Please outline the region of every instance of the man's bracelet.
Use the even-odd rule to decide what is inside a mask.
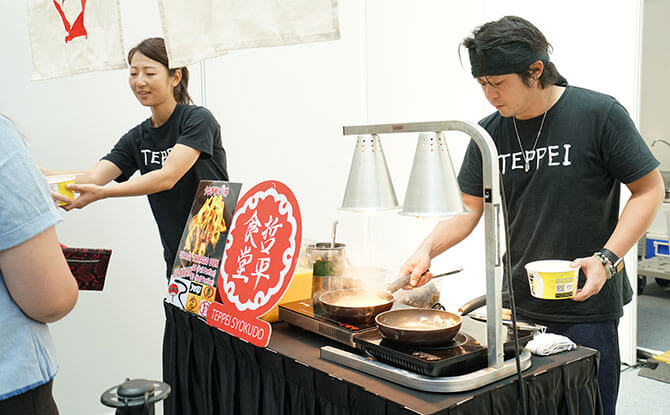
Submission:
[[[605,248],[603,248],[593,254],[604,266],[607,274],[607,279],[610,279],[624,268],[623,258],[619,258],[611,251]]]

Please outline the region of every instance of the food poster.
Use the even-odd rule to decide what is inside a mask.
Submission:
[[[217,276],[221,263],[228,233],[241,187],[241,183],[234,183],[219,181],[201,181],[198,188],[180,243],[172,270],[168,291],[167,301],[180,308],[205,318],[210,304],[215,301]]]
[[[223,301],[217,301],[208,305],[207,323],[228,333],[260,347],[264,347],[268,344],[272,330],[270,324],[260,318],[279,302],[291,282],[299,256],[302,237],[302,225],[299,207],[296,199],[289,187],[278,181],[270,180],[258,184],[244,194],[239,200],[235,214],[230,226],[230,234],[226,243],[225,254],[218,278],[218,293]]]

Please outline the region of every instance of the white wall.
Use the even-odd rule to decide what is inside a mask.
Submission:
[[[453,3],[436,0],[418,2],[377,0],[361,2],[367,24],[362,35],[362,50],[366,51],[364,64],[363,99],[365,107],[359,119],[340,120],[340,124],[351,125],[366,123],[406,122],[457,119],[476,121],[490,109],[485,107],[476,83],[471,78],[467,64],[463,68],[458,60],[457,46],[480,18],[483,5],[481,1]],[[434,220],[419,220],[393,214],[383,214],[369,218],[370,234],[370,246],[365,246],[366,220],[354,214],[340,213],[338,216],[343,233],[347,238],[352,262],[362,264],[369,263],[387,268],[394,273],[436,224]],[[442,300],[448,308],[455,310],[466,300],[485,291],[484,263],[481,259],[483,248],[483,237],[479,228],[472,238],[436,259],[432,265],[433,272],[438,272],[462,265],[465,271],[439,283],[443,290]],[[418,134],[394,134],[381,137],[390,172],[399,202],[403,202]],[[449,143],[455,167],[459,167],[469,140],[464,134],[452,133],[447,137],[455,137]],[[334,139],[344,142],[343,173],[347,174],[356,137],[340,137]],[[346,179],[346,175],[338,185],[335,206],[340,205]],[[326,237],[327,226],[320,234]],[[367,259],[364,253],[367,248],[370,252]]]
[[[670,48],[668,48],[667,41],[670,37],[670,29],[667,23],[667,18],[670,14],[670,3],[663,0],[645,0],[642,58],[641,109],[640,124],[643,135],[649,145],[654,139],[662,138],[670,142],[670,119],[667,115],[668,111],[668,96],[670,96],[670,85],[666,81],[667,75],[670,71]],[[670,148],[662,143],[657,143],[652,150],[661,163],[661,170],[670,170]]]
[[[316,240],[328,239],[332,220],[340,220],[339,240],[346,242],[353,263],[370,261],[394,271],[435,224],[392,215],[382,215],[369,219],[372,247],[365,259],[363,245],[366,222],[360,217],[335,211],[341,202],[355,139],[342,136],[342,126],[366,123],[462,119],[476,121],[491,111],[468,72],[458,61],[457,46],[474,26],[506,14],[518,14],[536,23],[554,45],[556,65],[572,84],[596,89],[616,96],[635,117],[637,113],[636,47],[639,1],[564,1],[559,8],[551,2],[477,0],[473,1],[341,0],[340,5],[341,41],[234,52],[206,63],[207,104],[222,124],[231,180],[243,182],[245,190],[262,179],[281,179],[294,190],[301,205],[305,238]],[[144,197],[102,201],[79,212],[67,213],[57,229],[62,242],[79,247],[106,247],[114,250],[104,293],[81,293],[78,305],[68,318],[51,326],[62,367],[55,383],[55,394],[62,413],[83,414],[106,413],[98,402],[101,392],[128,377],[161,378],[160,355],[163,325],[164,267],[155,224]],[[15,119],[26,132],[37,163],[53,168],[86,168],[107,152],[122,133],[149,115],[146,109],[138,105],[126,85],[126,71],[102,72],[32,83],[25,2],[2,2],[0,17],[0,53],[6,61],[0,83],[0,111]],[[461,263],[466,271],[442,283],[444,302],[452,310],[471,297],[484,292],[482,236],[480,228],[468,240],[436,260],[433,271]],[[144,37],[161,34],[156,2],[121,0],[126,48]],[[415,145],[415,137],[395,136],[381,137],[398,197],[403,200]],[[449,146],[457,169],[468,139],[457,134]],[[201,103],[199,66],[192,67],[191,93]]]
[[[667,41],[670,37],[670,28],[667,24],[667,18],[670,14],[670,3],[662,0],[644,0],[644,28],[643,33],[640,126],[642,134],[649,145],[656,139],[661,138],[670,142],[670,119],[667,115],[667,98],[670,94],[670,85],[665,80],[667,74],[670,70],[670,50],[667,46]],[[663,236],[669,234],[664,212],[670,208],[666,202],[647,231],[651,233]],[[661,164],[660,169],[666,171],[670,170],[670,148],[660,141],[650,148]]]

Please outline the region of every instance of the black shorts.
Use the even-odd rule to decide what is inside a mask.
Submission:
[[[0,414],[43,415],[58,415],[59,413],[52,394],[53,379],[48,382],[33,389],[27,391],[23,393],[0,401]]]

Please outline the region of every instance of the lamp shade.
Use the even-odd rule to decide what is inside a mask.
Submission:
[[[443,133],[426,132],[428,133],[420,133],[415,154],[414,160],[402,210],[400,214],[410,216],[420,216],[437,217],[458,215],[468,213],[464,205],[459,187]]]
[[[395,193],[388,169],[380,140],[377,134],[358,136],[343,200],[342,205],[340,209],[352,211],[380,211],[400,209]]]

